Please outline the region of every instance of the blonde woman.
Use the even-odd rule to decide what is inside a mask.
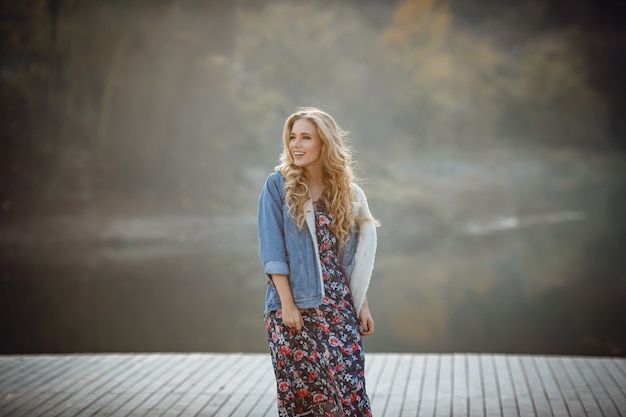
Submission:
[[[278,416],[371,416],[370,403],[365,389],[364,354],[361,337],[373,334],[374,326],[366,295],[373,267],[377,242],[376,222],[370,213],[364,192],[354,182],[350,152],[345,142],[346,134],[329,114],[317,108],[301,108],[286,120],[283,133],[283,149],[278,167],[267,178],[259,199],[258,232],[261,260],[268,278],[264,312],[269,344],[277,383]]]

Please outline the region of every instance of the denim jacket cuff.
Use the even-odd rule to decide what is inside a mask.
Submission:
[[[289,274],[289,268],[287,264],[283,262],[277,261],[272,261],[268,262],[264,265],[265,273],[269,275],[274,274],[290,275]]]

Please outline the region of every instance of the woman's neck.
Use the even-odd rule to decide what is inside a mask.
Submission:
[[[309,193],[310,199],[315,202],[319,200],[323,194],[326,188],[326,184],[322,169],[317,172],[308,170],[304,172],[308,183]]]
[[[307,179],[309,186],[325,186],[325,181],[324,174],[322,169],[318,170],[305,170],[304,174]]]

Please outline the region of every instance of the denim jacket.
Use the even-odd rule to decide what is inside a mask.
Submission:
[[[299,229],[288,212],[285,201],[284,178],[277,170],[268,176],[259,198],[258,223],[259,256],[268,277],[264,313],[266,318],[270,312],[282,308],[279,295],[271,279],[271,274],[282,274],[288,276],[294,302],[300,308],[312,308],[322,304],[324,293],[319,252],[317,241],[313,204],[311,200],[307,202],[305,210],[306,227]],[[376,228],[374,220],[361,222],[350,235],[348,242],[340,249],[339,258],[350,287],[355,310],[358,315],[364,302],[372,273],[377,243]],[[365,194],[355,183],[355,200],[353,204],[356,218],[371,218]]]

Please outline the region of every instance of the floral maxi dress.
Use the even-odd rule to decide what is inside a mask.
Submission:
[[[301,310],[305,327],[300,331],[290,328],[283,323],[281,310],[271,312],[266,320],[268,338],[277,384],[278,413],[280,417],[313,416],[344,417],[371,416],[370,402],[365,390],[364,367],[364,354],[358,322],[352,301],[347,279],[340,265],[337,253],[338,240],[331,227],[331,218],[326,210],[324,202],[321,198],[315,205],[316,229],[325,293],[323,303],[319,307]]]

